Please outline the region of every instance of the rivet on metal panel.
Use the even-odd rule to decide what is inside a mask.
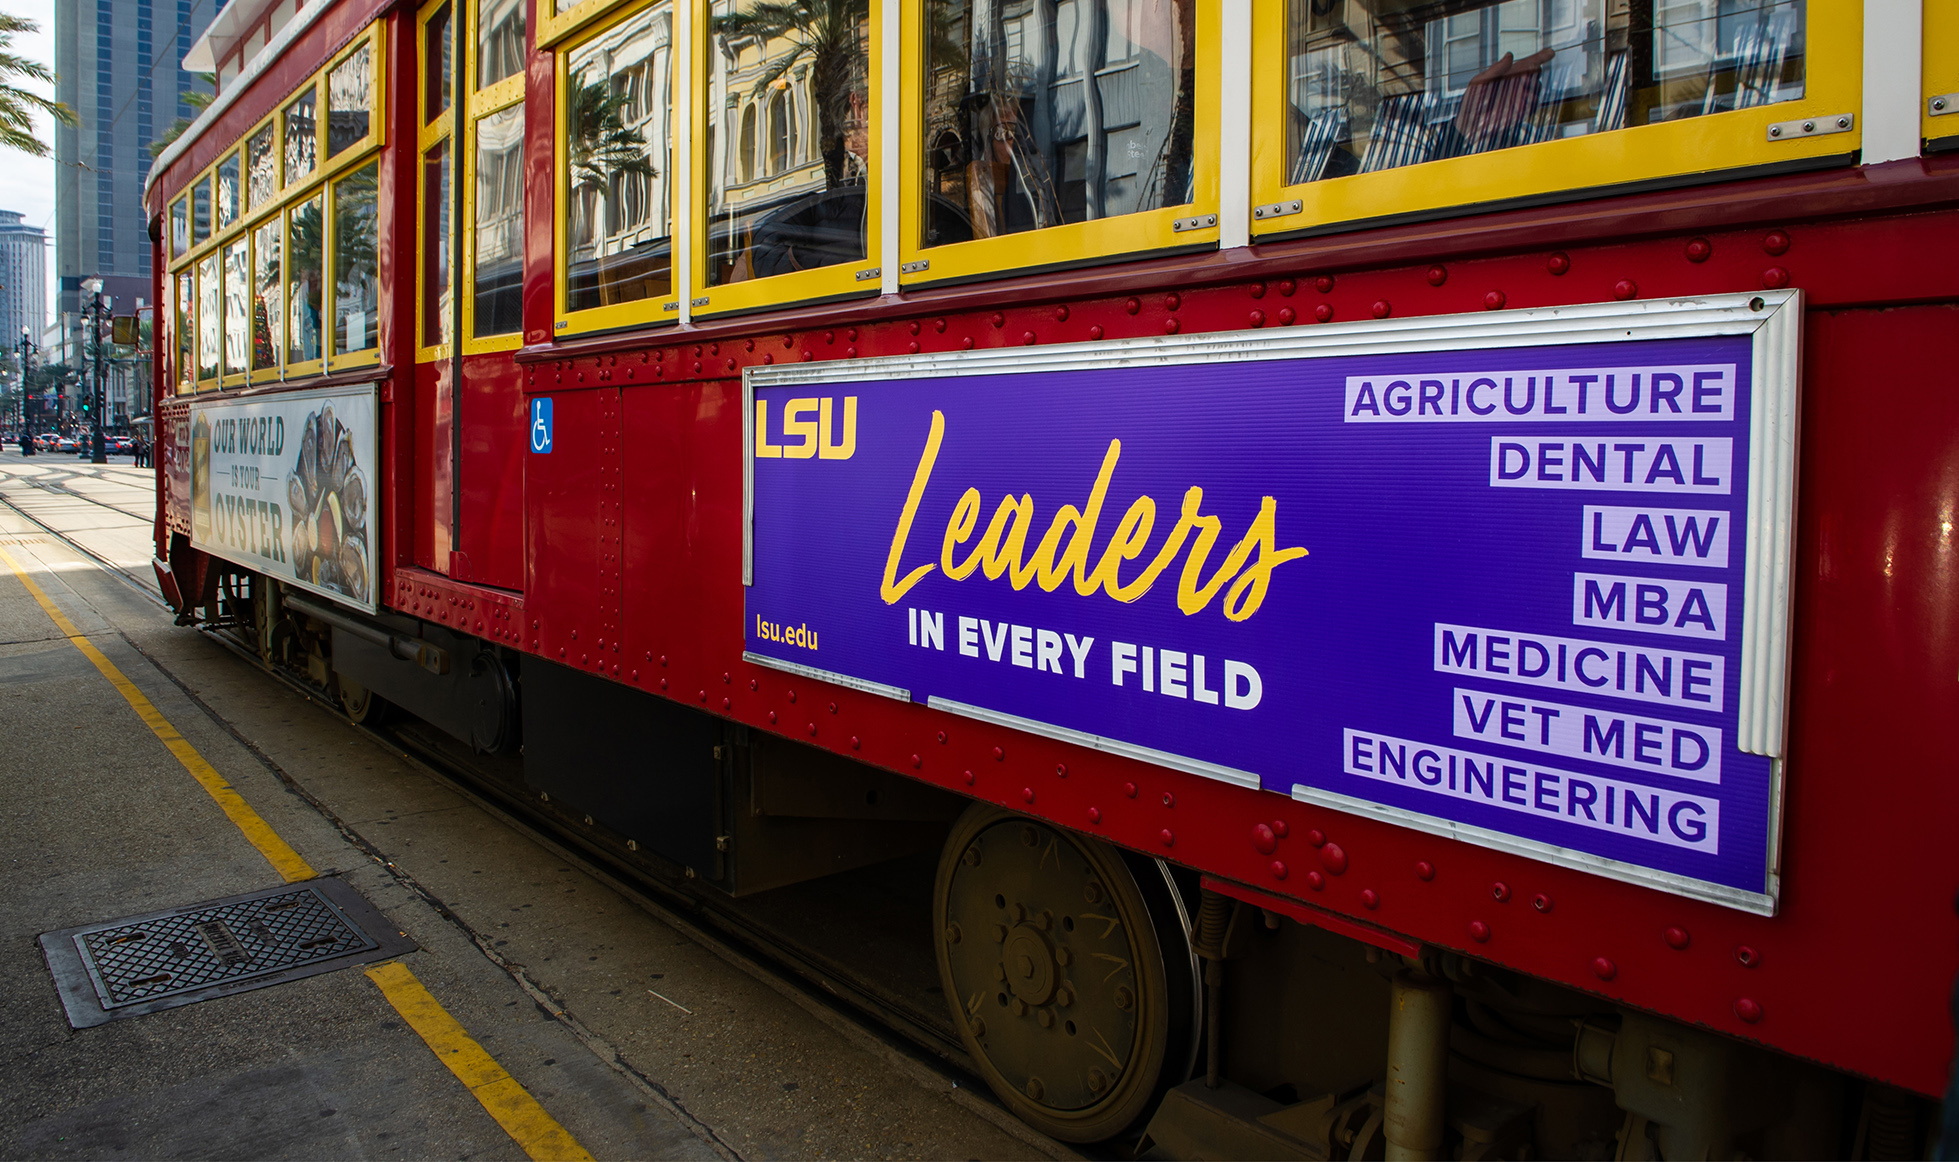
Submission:
[[[1559,251],[1548,256],[1546,266],[1548,272],[1554,276],[1561,276],[1569,271],[1571,264],[1570,258],[1565,252]]]
[[[915,340],[908,343],[908,349],[910,353],[915,354],[919,353],[920,349],[920,344]]]
[[[1360,894],[1360,898],[1363,905],[1370,910],[1378,909],[1379,903],[1379,895],[1372,889],[1363,889]]]
[[[1484,305],[1487,310],[1499,310],[1505,306],[1507,298],[1503,290],[1490,290],[1484,297]]]
[[[718,356],[720,352],[719,342],[708,344],[708,354],[712,356]]]
[[[1320,303],[1314,307],[1314,318],[1321,323],[1329,323],[1335,318],[1335,308],[1329,303]],[[1291,313],[1289,307],[1282,314],[1282,318]]]
[[[1035,791],[1031,788],[1023,788],[1021,794],[1023,801],[1028,804],[1032,804],[1035,800],[1036,796]]]
[[[915,770],[922,767],[922,757],[916,753],[911,756],[911,764]]]
[[[1271,854],[1276,850],[1277,839],[1271,828],[1264,823],[1254,825],[1252,829],[1252,844],[1257,851],[1263,854]]]
[[[968,769],[962,772],[963,782],[969,787],[975,785],[976,777],[972,770]]]
[[[1468,925],[1468,932],[1472,940],[1479,943],[1487,943],[1491,936],[1491,928],[1485,921],[1475,920]]]
[[[773,353],[765,353],[763,356],[763,363],[767,365],[773,365],[775,357]]]
[[[1067,305],[1063,304],[1055,307],[1053,313],[1055,319],[1059,322],[1066,322],[1070,316],[1070,309]]]
[[[812,350],[806,349],[801,352],[801,360],[806,362],[814,360],[814,354]]]
[[[1314,891],[1318,891],[1323,889],[1325,882],[1325,878],[1323,874],[1317,870],[1312,870],[1307,873],[1306,878],[1309,887]]]
[[[849,741],[850,745],[853,750],[861,749],[861,737],[853,735]]]
[[[669,681],[664,677],[660,679],[660,687],[663,691],[669,688]],[[771,720],[773,721],[773,715]]]
[[[751,679],[750,686],[752,692],[759,690],[759,681],[755,679]]]
[[[974,346],[974,340],[970,336],[962,339],[962,349],[971,350]]]
[[[693,363],[693,372],[698,375],[702,373],[703,369],[703,364],[700,360]]]
[[[1276,285],[1279,292],[1282,297],[1289,297],[1294,294],[1297,288],[1297,282],[1292,279],[1280,279]]]
[[[1181,326],[1179,320],[1172,318],[1164,320],[1163,329],[1166,334],[1174,334],[1180,332]]]
[[[1550,913],[1553,908],[1553,901],[1546,893],[1536,893],[1532,899],[1532,907],[1540,913]]]
[[[1602,980],[1610,981],[1616,977],[1617,973],[1616,964],[1608,958],[1602,956],[1594,959],[1591,966],[1594,974]]]
[[[1255,299],[1262,299],[1267,292],[1267,285],[1262,281],[1249,283],[1246,290],[1250,296]]]
[[[1179,310],[1181,303],[1181,298],[1179,294],[1173,292],[1165,296],[1164,303],[1165,309],[1172,311]]]
[[[639,674],[636,668],[635,670],[630,671],[630,680],[636,683],[639,681]]]
[[[996,312],[991,316],[992,325],[997,328],[1003,328],[1006,322],[1006,318],[1003,312]]]
[[[567,656],[567,652],[565,648],[561,647],[559,651],[559,657],[562,659]]]
[[[1274,820],[1271,825],[1273,832],[1280,838],[1285,838],[1289,832],[1289,825],[1283,820]]]
[[[1392,305],[1386,300],[1377,300],[1372,307],[1373,318],[1381,319],[1388,318],[1392,313]]]
[[[808,734],[813,737],[817,736],[818,730],[816,723],[810,721],[807,725]]]
[[[917,320],[912,320],[909,324],[909,333],[915,336],[921,333],[921,323]]]
[[[581,664],[589,664],[589,654],[581,654]]]
[[[1705,237],[1696,237],[1688,242],[1685,249],[1685,255],[1688,260],[1695,263],[1705,262],[1712,254],[1712,245]]]
[[[1104,336],[1104,329],[1100,324],[1091,325],[1088,331],[1089,338],[1093,340],[1098,340]]]
[[[1286,879],[1289,873],[1289,869],[1283,861],[1277,860],[1273,860],[1270,864],[1270,870],[1274,877],[1280,880]]]
[[[1440,287],[1447,281],[1448,273],[1445,265],[1437,264],[1431,266],[1426,273],[1427,280],[1432,286]]]
[[[1434,880],[1435,870],[1434,866],[1431,862],[1424,860],[1416,861],[1414,869],[1418,878],[1424,881],[1430,881]]]
[[[1167,847],[1174,846],[1175,842],[1175,837],[1173,832],[1169,829],[1164,829],[1159,832],[1159,837],[1162,843]]]
[[[1790,274],[1785,268],[1778,266],[1772,266],[1764,271],[1761,277],[1762,285],[1768,289],[1779,289],[1787,286],[1790,281]]]
[[[722,709],[725,711],[731,710],[732,706],[732,698],[724,697],[721,702]],[[618,667],[615,666],[615,674]]]
[[[668,666],[668,657],[665,655],[660,655],[658,661],[663,668]]]
[[[1137,797],[1138,792],[1138,788],[1136,784],[1132,782],[1126,782],[1123,786],[1123,792],[1126,797],[1133,799]]]
[[[772,725],[778,721],[778,713],[771,709],[767,714],[767,719]],[[666,687],[664,678],[662,681],[662,688]]]
[[[792,689],[786,691],[787,700],[792,704],[797,701],[797,693]]]
[[[1306,838],[1309,844],[1317,848],[1323,846],[1326,841],[1326,837],[1323,831],[1317,828],[1310,829],[1306,834]]]
[[[1500,881],[1496,881],[1491,886],[1491,895],[1497,902],[1507,902],[1511,896],[1511,890],[1507,883]]]
[[[1734,1011],[1737,1017],[1743,1021],[1751,1024],[1759,1022],[1763,1016],[1763,1009],[1760,1003],[1751,998],[1744,997],[1736,1000],[1734,1004]]]
[[[1689,932],[1682,926],[1670,926],[1663,931],[1663,938],[1668,945],[1677,950],[1683,950],[1689,947],[1691,939]]]
[[[856,346],[850,346],[846,348],[846,358],[856,358],[858,353]]]
[[[1162,795],[1163,804],[1167,809],[1175,806],[1175,798],[1173,794],[1167,792]]]
[[[1260,328],[1264,325],[1266,318],[1265,314],[1262,310],[1254,309],[1249,312],[1248,319],[1251,327],[1256,328]]]
[[[1757,949],[1748,945],[1739,945],[1735,950],[1736,959],[1742,966],[1751,968],[1758,966],[1761,960],[1761,955]]]
[[[833,701],[828,704],[828,711],[833,715],[838,714],[838,704]]]
[[[1773,230],[1766,234],[1762,241],[1763,250],[1769,255],[1778,256],[1786,252],[1792,246],[1792,238],[1787,232],[1780,230]]]
[[[698,700],[703,703],[705,703],[707,696],[707,692],[703,689],[698,692]]]
[[[1618,280],[1614,286],[1613,291],[1615,298],[1623,301],[1635,298],[1638,293],[1637,283],[1629,278]]]
[[[946,744],[948,740],[948,734],[944,731],[939,731],[937,734],[937,741],[942,745]]]
[[[1343,874],[1348,867],[1348,856],[1340,844],[1329,842],[1320,848],[1320,861],[1328,873],[1335,875]]]
[[[737,366],[737,360],[730,356],[725,362],[726,368],[731,371],[735,370]]]
[[[1025,331],[1022,336],[1022,341],[1023,345],[1034,345],[1037,341],[1037,337],[1035,333],[1031,331]]]
[[[935,320],[934,324],[935,330],[939,333],[944,333],[947,329],[948,325],[948,321],[945,317],[940,317]]]
[[[1091,806],[1087,812],[1089,820],[1092,824],[1099,824],[1102,818],[1102,814],[1099,808]]]
[[[1315,289],[1322,294],[1331,293],[1336,284],[1333,276],[1327,275],[1320,275],[1315,280]]]
[[[824,340],[826,344],[834,345],[836,338],[836,333],[833,329],[825,332],[824,336]]]
[[[1130,297],[1125,302],[1124,307],[1127,312],[1132,315],[1139,314],[1141,307],[1140,299],[1134,297]]]
[[[1065,779],[1068,775],[1068,770],[1065,764],[1057,764],[1056,769],[1056,773],[1057,777]]]
[[[1004,761],[1004,748],[997,746],[991,749],[995,761]]]

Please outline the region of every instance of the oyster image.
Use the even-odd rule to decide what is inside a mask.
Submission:
[[[367,526],[368,484],[355,456],[352,433],[336,418],[330,405],[307,417],[302,427],[297,457],[286,487],[292,557],[296,579],[364,602],[368,600],[371,566],[370,536]]]

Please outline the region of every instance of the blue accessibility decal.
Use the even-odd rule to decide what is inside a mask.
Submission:
[[[550,453],[553,449],[553,400],[549,397],[537,397],[532,400],[529,430],[530,450],[534,453]]]

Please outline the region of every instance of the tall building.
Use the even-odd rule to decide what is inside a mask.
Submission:
[[[47,322],[45,235],[42,229],[24,224],[22,213],[0,210],[0,346],[17,344],[24,330],[37,344]]]
[[[184,101],[185,94],[210,88],[181,64],[225,0],[65,0],[55,5],[57,97],[75,112],[78,124],[56,128],[57,185],[56,258],[59,313],[74,314],[83,307],[82,279],[100,274],[119,311],[149,294],[151,248],[140,198],[152,159],[151,144],[179,118],[195,118],[197,110]]]

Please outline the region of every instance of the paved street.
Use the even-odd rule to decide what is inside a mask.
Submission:
[[[675,927],[378,741],[173,618],[151,594],[152,470],[45,455],[24,459],[15,447],[0,452],[0,714],[10,754],[0,778],[0,1056],[9,1082],[0,1096],[0,1154],[9,1157],[546,1157],[876,1157],[1034,1158],[1059,1152],[1021,1131],[996,1108],[683,926]],[[38,943],[39,934],[279,885],[283,875],[267,844],[282,843],[312,872],[341,875],[420,948],[399,961],[504,1081],[463,1080],[421,1013],[360,966],[72,1031]],[[174,751],[141,703],[188,745]],[[210,766],[202,784],[185,752]],[[235,808],[208,787],[235,789]]]

